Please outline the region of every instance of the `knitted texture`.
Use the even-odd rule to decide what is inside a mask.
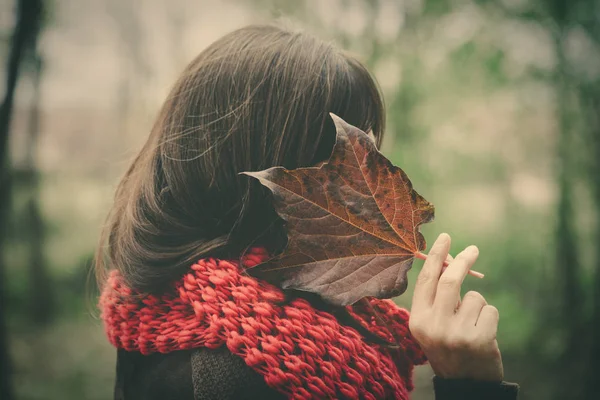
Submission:
[[[369,343],[353,328],[340,324],[332,314],[315,309],[305,299],[296,299],[284,304],[285,296],[280,289],[263,281],[244,275],[236,261],[205,259],[193,265],[190,272],[175,284],[172,291],[161,296],[139,295],[128,288],[117,271],[112,271],[99,301],[107,335],[111,343],[118,348],[148,354],[156,352],[164,353],[201,347],[213,349],[226,345],[230,352],[243,358],[246,364],[262,375],[268,385],[293,399],[322,399],[329,398],[366,399],[408,399],[413,386],[411,377],[413,366],[425,362],[424,355],[408,331],[408,312],[398,307],[390,300],[367,299],[347,308],[353,317],[373,333],[389,340],[396,339],[400,344],[399,348],[391,348]],[[243,265],[247,268],[263,262],[268,256],[263,249],[253,249],[243,259]],[[374,318],[373,309],[379,314]]]

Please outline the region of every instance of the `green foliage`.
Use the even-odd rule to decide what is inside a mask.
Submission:
[[[423,11],[423,15],[429,17],[439,17],[448,13],[452,10],[451,0],[424,0],[423,3],[424,4]]]
[[[483,63],[488,73],[488,78],[491,83],[495,86],[501,87],[508,83],[508,78],[504,70],[505,56],[504,52],[499,49],[494,51],[490,51],[488,55],[484,58]]]

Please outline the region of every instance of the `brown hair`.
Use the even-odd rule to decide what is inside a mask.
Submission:
[[[131,287],[142,292],[159,292],[187,271],[191,263],[206,256],[237,257],[250,245],[262,245],[275,252],[285,243],[283,227],[272,206],[269,193],[252,179],[238,173],[282,166],[290,169],[315,164],[328,158],[335,140],[335,129],[328,112],[333,112],[348,122],[366,131],[371,130],[380,141],[384,125],[384,107],[377,85],[362,63],[331,45],[304,33],[288,31],[274,26],[249,26],[230,33],[215,42],[190,63],[171,91],[145,144],[120,182],[95,258],[96,270],[100,283],[107,268],[118,268]]]

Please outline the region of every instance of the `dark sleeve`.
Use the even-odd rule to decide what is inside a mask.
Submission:
[[[223,347],[215,350],[205,349],[195,349],[191,356],[192,372],[195,400],[252,400],[256,399],[273,400],[284,400],[285,396],[268,386],[262,376],[246,365],[241,357],[231,354],[227,348]]]
[[[435,376],[433,378],[435,396],[435,400],[517,400],[519,388],[517,384],[505,382],[492,382],[476,381],[465,379],[445,379]]]
[[[124,350],[118,350],[117,357],[117,369],[114,400],[194,400],[192,381],[192,376],[189,351],[179,351],[166,354],[154,354],[145,356],[137,352],[128,352]]]
[[[246,365],[243,359],[230,353],[226,347],[214,350],[202,348],[186,351],[179,351],[166,354],[154,354],[146,356],[135,352],[118,351],[117,360],[117,376],[114,396],[114,400],[239,400],[261,399],[270,400],[282,400],[284,396],[267,385],[262,376]]]

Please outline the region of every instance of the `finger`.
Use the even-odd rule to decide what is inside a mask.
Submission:
[[[457,313],[461,306],[461,299],[460,294],[458,297],[457,295],[456,307],[455,305],[454,311],[455,315]],[[445,268],[444,269],[445,271]],[[443,274],[443,271],[442,272]]]
[[[451,255],[449,253],[442,268],[442,270],[441,272],[443,273],[447,267],[454,259],[455,258]]]
[[[448,234],[442,232],[437,239],[429,252],[423,267],[418,276],[414,291],[412,306],[413,310],[423,307],[429,307],[433,302],[435,295],[437,285],[442,269],[443,261],[447,258],[451,240]]]
[[[471,326],[475,326],[483,308],[487,303],[484,297],[476,291],[471,291],[466,293],[464,297],[456,315],[459,320],[466,325]]]
[[[481,310],[479,317],[476,323],[478,330],[487,336],[491,339],[495,339],[497,334],[498,325],[499,319],[499,313],[496,307],[489,305],[485,305]]]
[[[468,271],[477,259],[478,254],[478,250],[476,246],[469,246],[459,254],[442,274],[439,280],[437,287],[434,304],[434,308],[439,312],[445,315],[453,315],[457,300],[460,296],[460,288]]]
[[[449,254],[446,260],[446,266],[444,266],[442,270],[442,274],[450,263],[454,260],[454,257]],[[455,314],[457,313],[461,305],[461,301],[460,294],[457,298],[457,302],[455,308]]]

